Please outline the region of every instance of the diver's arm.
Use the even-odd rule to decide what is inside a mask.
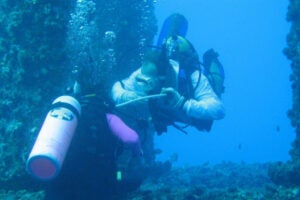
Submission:
[[[131,100],[137,98],[137,96],[135,92],[127,90],[123,87],[121,82],[119,81],[113,85],[112,92],[112,98],[115,103],[118,104]]]
[[[194,98],[190,99],[189,99],[184,103],[183,108],[183,109],[188,116],[200,119],[203,119],[216,120],[224,118],[225,114],[225,110],[222,102],[221,101],[214,92],[208,80],[205,76],[204,74],[200,74],[198,70],[191,75],[191,77],[193,86],[196,87],[194,93]],[[199,75],[201,76],[200,80],[198,84]]]
[[[117,82],[113,85],[111,93],[112,98],[116,104],[118,104],[126,102],[131,100],[136,99],[142,96],[140,91],[137,90],[136,83],[136,76],[142,71],[139,69],[134,72],[126,79]]]

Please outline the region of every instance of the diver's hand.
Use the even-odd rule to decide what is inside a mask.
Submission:
[[[167,88],[162,88],[161,93],[162,94],[166,94],[166,106],[167,106],[172,109],[178,109],[182,108],[183,105],[185,101],[185,98],[178,93],[174,88],[169,87]]]

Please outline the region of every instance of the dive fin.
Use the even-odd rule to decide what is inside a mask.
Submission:
[[[178,13],[174,13],[167,18],[165,20],[162,27],[158,38],[157,45],[157,46],[161,46],[164,41],[164,39],[168,38],[170,36],[174,35],[178,35],[184,37],[186,36],[188,28],[188,22],[186,18],[182,15]]]

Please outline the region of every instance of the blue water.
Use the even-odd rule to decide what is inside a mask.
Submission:
[[[197,132],[194,128],[189,129],[190,134],[186,135],[174,129],[170,129],[169,133],[162,136],[156,137],[156,147],[164,152],[158,156],[159,161],[167,159],[174,153],[179,155],[176,165],[196,165],[204,162],[217,163],[224,161],[244,162],[251,162],[284,161],[290,159],[288,152],[295,136],[295,132],[291,125],[286,113],[292,106],[292,97],[289,79],[290,70],[290,63],[282,52],[286,45],[286,36],[289,30],[289,24],[285,19],[288,4],[288,0],[283,1],[239,0],[175,0],[171,1],[161,0],[156,2],[156,13],[160,27],[165,18],[174,12],[178,12],[186,16],[189,22],[187,37],[194,45],[201,56],[208,48],[213,48],[220,53],[220,59],[225,68],[226,78],[225,83],[226,89],[223,99],[226,109],[226,118],[220,121],[216,121],[210,133]]]

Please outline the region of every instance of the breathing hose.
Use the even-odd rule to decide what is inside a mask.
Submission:
[[[140,101],[149,99],[154,98],[159,98],[164,97],[167,95],[165,94],[153,94],[155,95],[150,95],[142,97],[127,101],[128,102],[121,103],[116,105],[115,107],[119,108],[127,105],[133,103]]]

